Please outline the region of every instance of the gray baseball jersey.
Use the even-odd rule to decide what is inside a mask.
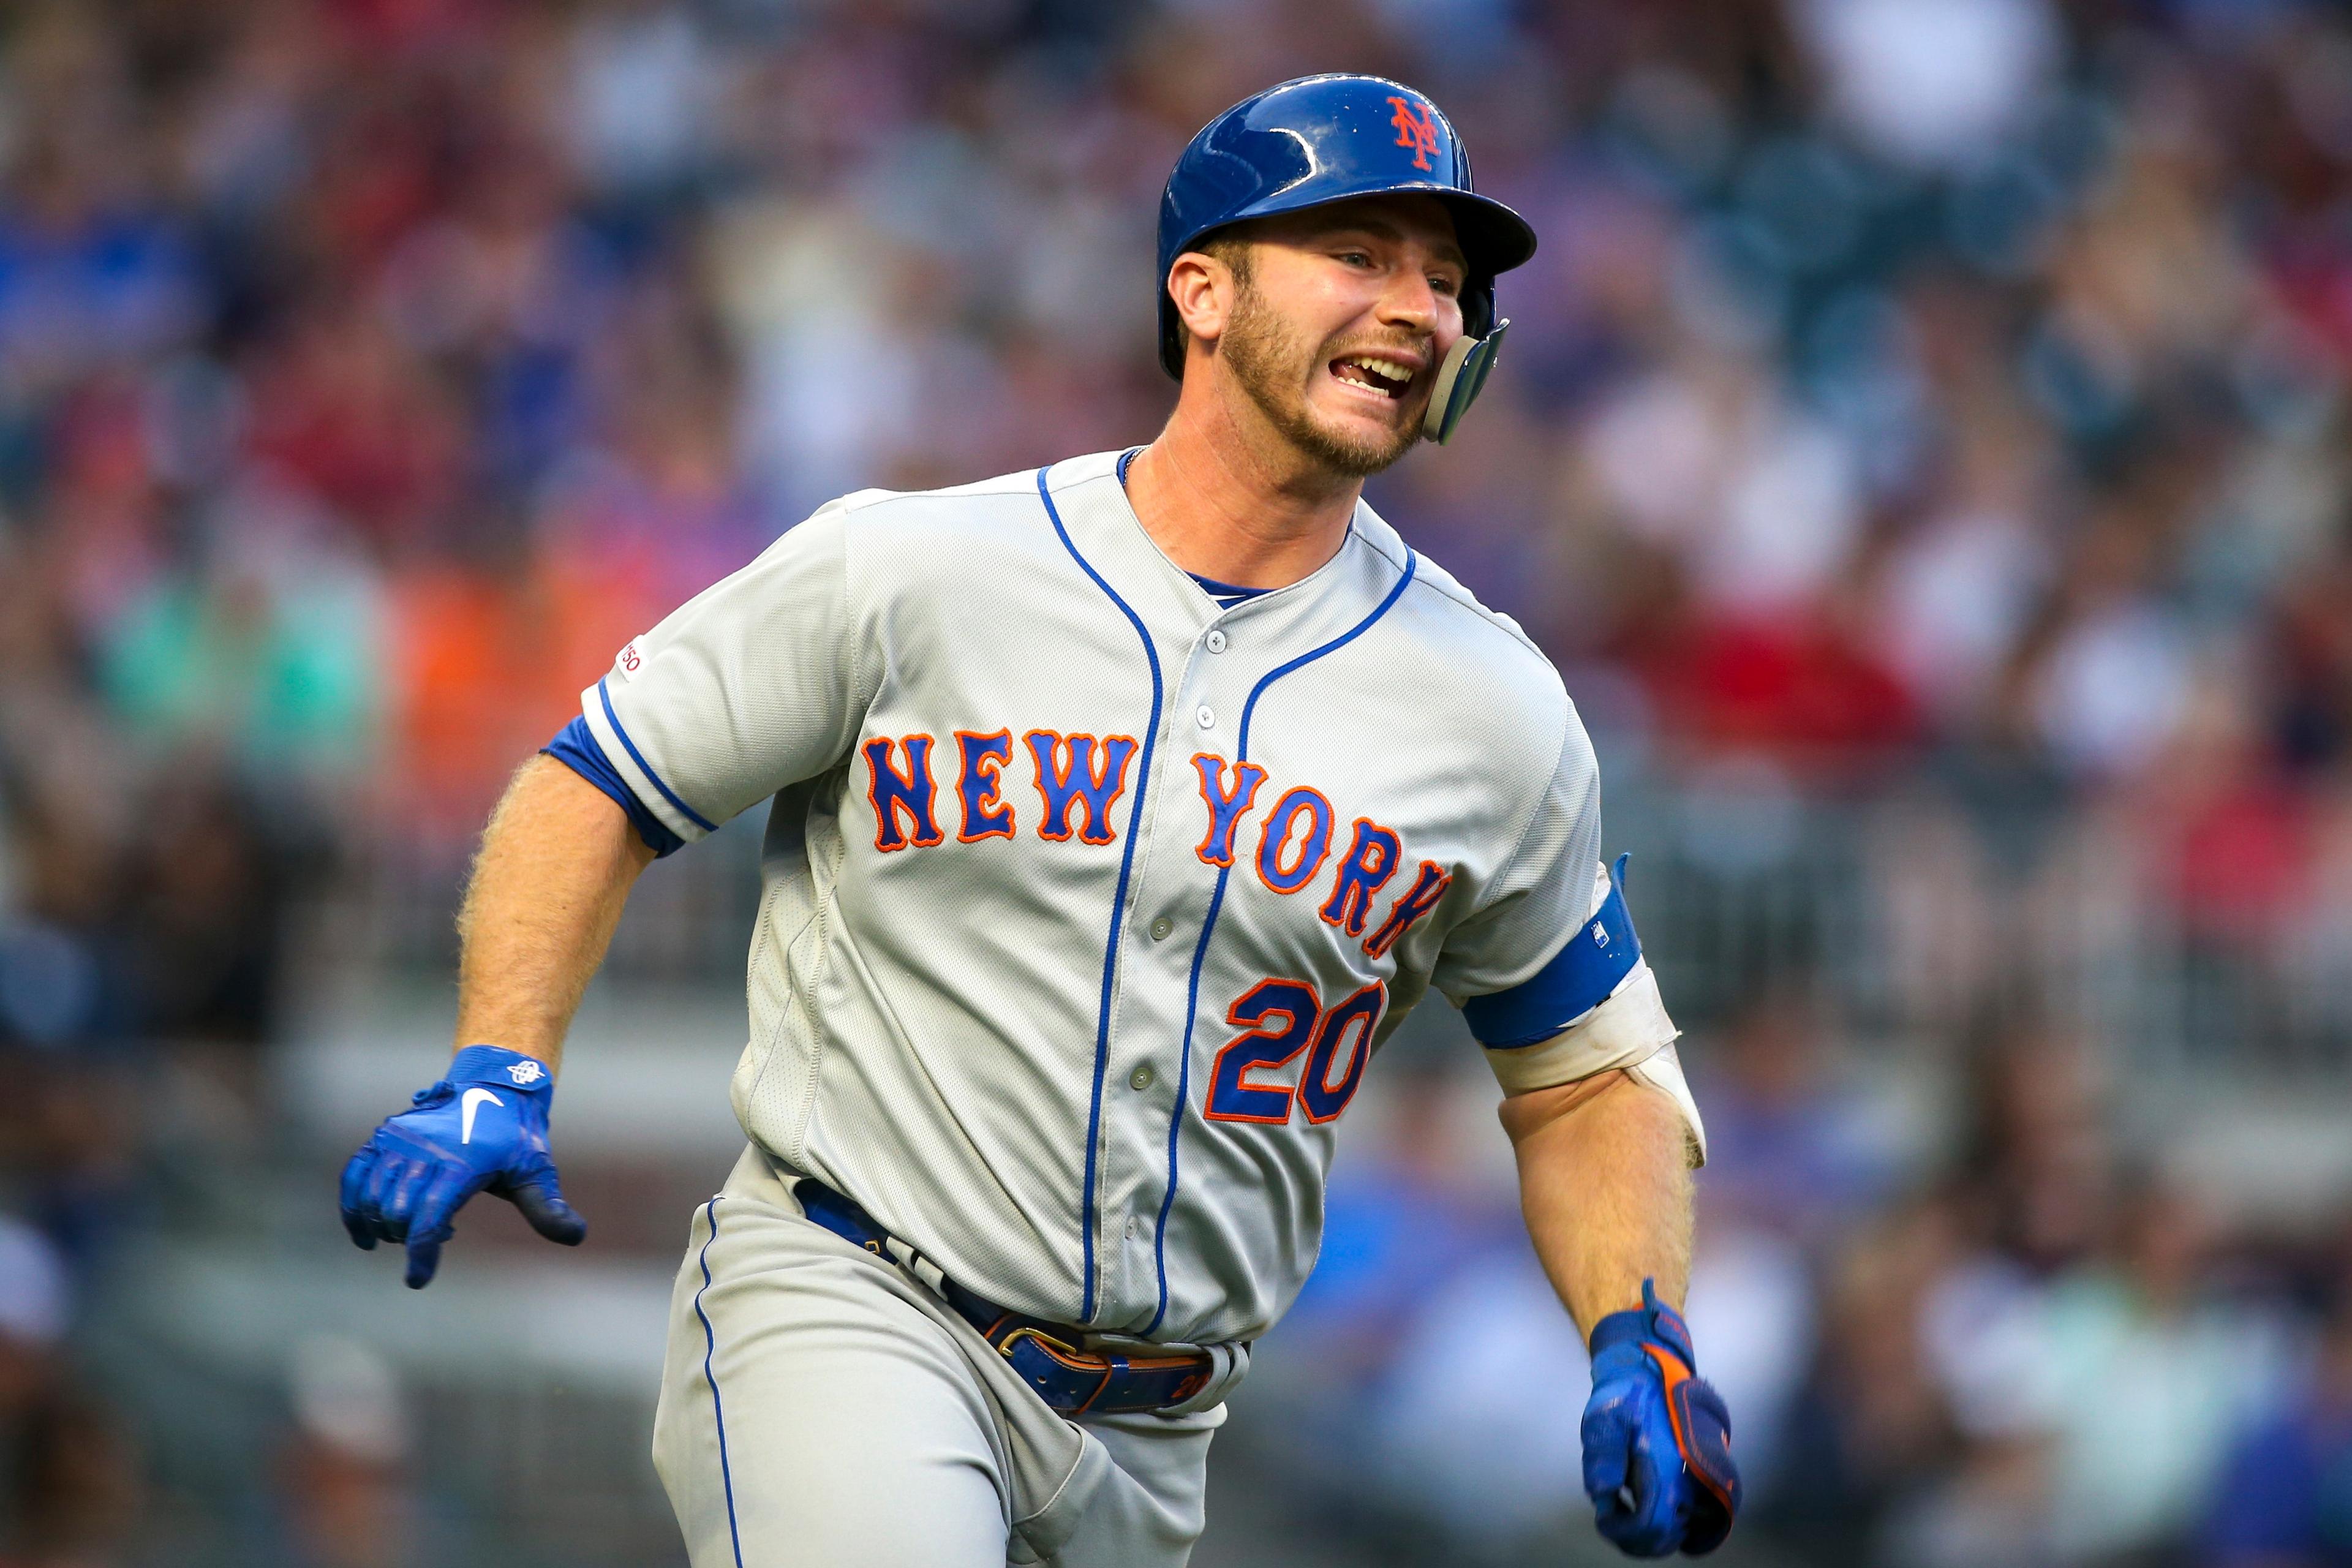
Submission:
[[[751,1034],[730,1091],[748,1134],[782,1161],[848,1194],[967,1287],[1024,1313],[1172,1342],[1251,1339],[1284,1312],[1316,1261],[1332,1147],[1374,1050],[1433,984],[1457,1003],[1535,988],[1596,905],[1599,795],[1591,744],[1553,668],[1510,620],[1486,609],[1361,504],[1339,553],[1306,580],[1225,606],[1157,549],[1125,499],[1121,456],[1108,452],[953,489],[862,493],[834,502],[626,647],[583,703],[594,739],[642,805],[683,840],[771,799],[748,980]],[[1488,1052],[1507,1087],[1525,1088],[1660,1058],[1674,1036],[1643,967],[1612,998],[1605,1027],[1545,1028]]]

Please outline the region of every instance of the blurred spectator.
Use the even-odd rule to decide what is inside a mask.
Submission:
[[[1686,1306],[1693,1334],[1706,1342],[1705,1375],[1739,1413],[1739,1459],[1744,1481],[1761,1495],[1790,1479],[1783,1469],[1790,1417],[1801,1394],[1809,1358],[1820,1331],[1818,1289],[1811,1260],[1785,1234],[1759,1226],[1724,1221],[1711,1213],[1701,1229]]]
[[[295,1429],[278,1460],[278,1494],[283,1501],[289,1559],[306,1568],[398,1568],[421,1562],[420,1521],[407,1471],[410,1428],[393,1372],[376,1352],[350,1339],[320,1335],[295,1345],[289,1366]]]
[[[2059,61],[2060,27],[2053,7],[2032,0],[1808,0],[1792,7],[1799,29],[1825,70],[1827,100],[1873,146],[1909,163],[1964,167],[2017,132],[2036,108]]]
[[[19,1561],[27,1568],[100,1568],[130,1562],[141,1527],[142,1486],[137,1464],[127,1435],[107,1411],[87,1401],[62,1396],[37,1410],[26,1426],[16,1487]]]
[[[1782,1483],[1759,1494],[1759,1527],[1790,1543],[1808,1562],[1835,1565],[1869,1563],[1892,1512],[1950,1470],[1962,1450],[1957,1423],[1932,1372],[1919,1325],[1927,1297],[1952,1265],[1960,1244],[1950,1203],[1933,1199],[1901,1206],[1867,1226],[1843,1247],[1827,1280],[1815,1351],[1804,1387],[1790,1413],[1776,1474]]]
[[[1895,1154],[1866,1105],[1833,1077],[1816,992],[1810,984],[1782,982],[1762,984],[1727,1023],[1706,1060],[1702,1089],[1708,1138],[1708,1163],[1699,1183],[1708,1224],[1768,1229],[1810,1247],[1826,1244],[1881,1197],[1890,1181]]]
[[[2009,1026],[1974,1057],[1969,1125],[1963,1130],[1960,1162],[1989,1255],[2027,1279],[2038,1279],[2089,1256],[2105,1239],[2115,1192],[2108,1089],[2094,1055],[2079,1038],[2038,1020],[2027,1020]]]
[[[2305,1373],[2260,1413],[2238,1439],[2214,1479],[2202,1532],[2204,1550],[2214,1568],[2333,1568],[2352,1562],[2352,1272],[2340,1266],[2329,1291],[2329,1307],[2312,1363]]]
[[[134,955],[142,1027],[151,1036],[169,1040],[205,1039],[257,1047],[276,1035],[288,878],[281,846],[272,844],[256,816],[257,803],[239,796],[226,779],[207,772],[193,759],[148,802],[135,859],[135,900],[127,913],[127,941]]]
[[[16,1430],[20,1415],[47,1390],[51,1357],[68,1325],[72,1291],[64,1261],[39,1230],[10,1215],[0,1214],[0,1421],[11,1434]]]
[[[59,1352],[68,1320],[69,1290],[65,1265],[38,1231],[0,1214],[0,1467],[8,1482],[0,1494],[0,1561],[15,1568],[85,1568],[126,1562],[125,1552],[137,1536],[141,1482],[127,1436],[109,1413],[75,1389]]]
[[[2219,1296],[2210,1287],[2213,1228],[2195,1201],[2157,1183],[2140,1189],[2124,1215],[2113,1262],[2062,1281],[2050,1296],[2046,1346],[2055,1437],[2052,1508],[2054,1538],[2068,1560],[2115,1563],[2162,1560],[2195,1520],[2232,1436],[2271,1394],[2277,1370],[2277,1346],[2269,1322]]]

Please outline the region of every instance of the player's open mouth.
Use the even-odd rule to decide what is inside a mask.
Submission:
[[[1409,363],[1382,355],[1360,353],[1339,357],[1329,363],[1328,371],[1338,380],[1391,400],[1402,397],[1415,373],[1415,367]]]

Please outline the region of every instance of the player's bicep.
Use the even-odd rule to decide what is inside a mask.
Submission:
[[[845,517],[835,502],[783,535],[752,563],[705,591],[624,647],[606,675],[583,693],[583,716],[604,759],[646,811],[680,839],[691,842],[782,787],[824,773],[846,755],[870,693],[860,693],[857,620],[851,602]]]

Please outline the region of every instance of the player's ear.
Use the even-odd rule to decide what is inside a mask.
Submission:
[[[1166,285],[1179,321],[1192,337],[1213,344],[1222,334],[1239,291],[1239,281],[1226,261],[1204,252],[1186,251],[1172,261]]]

